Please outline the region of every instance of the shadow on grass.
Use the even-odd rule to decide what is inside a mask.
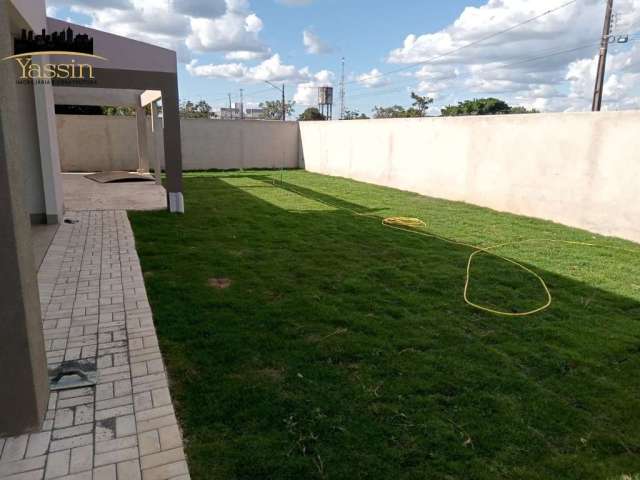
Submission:
[[[288,185],[290,194],[268,202],[224,180],[224,176],[185,178],[186,215],[176,216],[160,212],[130,213],[157,327],[187,445],[192,476],[196,479],[447,478],[605,478],[640,472],[640,400],[637,394],[640,369],[640,303],[540,269],[554,295],[553,307],[537,316],[516,319],[492,316],[466,307],[461,298],[468,248],[383,228],[376,219],[358,217],[342,210],[303,212],[288,211],[305,197],[336,208],[362,212],[376,211],[296,184]],[[474,299],[505,308],[522,309],[545,300],[538,284],[525,274],[490,256],[479,257],[471,293]],[[208,286],[209,277],[230,278],[232,287],[219,291]],[[248,180],[265,182],[264,177],[249,175]],[[371,187],[371,203],[376,203],[376,187]]]

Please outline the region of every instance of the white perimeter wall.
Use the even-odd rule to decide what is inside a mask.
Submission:
[[[299,166],[299,136],[297,122],[245,121],[236,121],[193,119],[181,119],[181,128],[183,163],[183,170],[233,169],[244,168],[294,168]],[[136,128],[136,117],[62,115],[57,115],[58,133],[62,171],[136,170],[138,166]],[[148,146],[152,156],[156,147],[162,148],[162,144]],[[152,134],[147,138],[152,142]]]
[[[606,113],[545,114],[483,117],[407,119],[336,122],[304,122],[300,124],[301,145],[305,168],[310,171],[344,177],[446,199],[463,201],[503,211],[546,219],[604,234],[640,241],[640,112],[614,112]]]
[[[118,170],[138,170],[137,138],[136,121],[135,116],[130,117],[75,115],[56,115],[61,166],[62,171],[73,171],[88,172]]]
[[[196,119],[181,119],[181,126],[183,165],[184,170],[228,169],[247,168],[296,168],[299,164],[299,132],[297,122],[216,120]]]
[[[462,201],[503,211],[546,219],[604,234],[640,241],[640,112],[604,112],[476,117],[308,122],[274,122],[182,119],[183,170],[296,167],[300,165],[313,172],[346,177],[441,198]],[[65,171],[134,170],[138,167],[135,117],[77,116],[57,115],[62,167]],[[305,159],[299,164],[300,153]]]

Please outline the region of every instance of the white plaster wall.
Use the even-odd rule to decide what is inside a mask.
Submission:
[[[197,119],[181,119],[183,170],[194,170],[254,168],[293,168],[298,167],[299,139],[297,122],[232,121]],[[57,115],[62,171],[134,170],[138,168],[136,125],[135,117],[94,116]],[[149,146],[153,156],[156,149],[162,147],[150,132],[150,118],[148,124],[148,140],[156,143]]]
[[[300,122],[301,145],[305,168],[310,171],[345,177],[446,199],[463,201],[499,210],[550,220],[604,234],[640,241],[640,112],[605,112],[475,117],[375,120],[336,122]]]

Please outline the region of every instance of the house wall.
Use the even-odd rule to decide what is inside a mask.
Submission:
[[[479,117],[372,120],[340,122],[304,122],[300,124],[301,145],[305,168],[310,171],[349,178],[451,200],[463,201],[503,211],[546,219],[604,234],[640,241],[640,134],[640,112],[602,112]]]
[[[232,169],[245,168],[294,168],[298,166],[299,141],[297,122],[232,121],[197,119],[181,119],[182,163],[184,170]],[[57,115],[62,171],[134,170],[138,168],[136,117]],[[150,152],[154,152],[163,146],[149,133]]]
[[[24,85],[15,85],[16,74],[14,62],[0,62],[0,163],[0,264],[3,270],[3,282],[0,291],[0,364],[3,368],[0,399],[0,437],[17,434],[41,427],[48,400],[48,381],[40,305],[29,223],[30,203],[34,178],[32,166],[38,147],[38,133],[35,127],[34,109],[34,89]],[[27,26],[23,17],[34,16],[18,9],[10,2],[0,2],[0,59],[12,54],[13,34],[19,29]]]
[[[13,93],[19,107],[12,121],[12,126],[16,127],[22,136],[21,155],[22,180],[24,184],[24,204],[33,223],[45,223],[47,219],[47,208],[45,202],[45,196],[41,155],[38,128],[38,121],[36,97],[36,87],[26,84],[16,84],[16,80],[19,76],[19,67],[15,61],[3,61],[5,81],[12,82],[15,86]],[[27,2],[19,0],[7,4],[8,12],[7,18],[9,25],[7,32],[11,39],[19,34],[23,28],[29,28],[38,29],[44,25],[44,1]],[[11,46],[0,58],[13,53]]]
[[[46,223],[46,211],[41,159],[38,134],[34,88],[30,85],[16,85],[15,91],[19,108],[15,120],[17,128],[30,140],[23,142],[22,159],[23,180],[25,184],[25,190],[26,207],[33,223]]]

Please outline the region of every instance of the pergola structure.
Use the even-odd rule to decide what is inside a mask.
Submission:
[[[3,272],[0,291],[0,364],[3,368],[0,401],[0,437],[38,429],[42,423],[49,396],[47,365],[36,268],[32,248],[30,223],[61,223],[64,212],[54,97],[60,102],[76,104],[134,105],[138,113],[138,142],[142,169],[147,168],[145,147],[146,121],[143,112],[144,106],[152,104],[155,114],[154,127],[158,125],[157,102],[162,101],[162,131],[164,150],[168,209],[173,212],[184,212],[182,192],[180,128],[178,106],[177,61],[175,52],[112,34],[47,18],[44,0],[0,0],[0,113],[0,262]],[[65,30],[70,27],[77,34],[86,34],[93,38],[94,53],[103,58],[81,57],[82,61],[92,65],[95,82],[81,82],[71,85],[52,85],[47,82],[20,83],[17,62],[8,58],[14,54],[14,39],[21,35],[22,30],[38,32],[45,28],[48,32]],[[53,57],[32,57],[33,64],[58,63],[76,61],[72,54]]]
[[[47,30],[51,32],[72,29],[75,34],[85,34],[93,38],[94,54],[107,59],[88,58],[81,61],[93,66],[94,83],[88,82],[70,86],[54,82],[54,96],[56,104],[117,106],[133,106],[136,110],[139,165],[139,171],[148,171],[151,156],[147,149],[147,128],[144,108],[150,104],[152,112],[152,128],[154,133],[163,132],[164,161],[167,178],[168,207],[171,212],[185,212],[182,191],[182,165],[176,52],[130,39],[47,17]],[[155,154],[153,164],[158,180],[160,169],[160,156]],[[162,122],[160,122],[158,105],[160,101],[162,105]]]

